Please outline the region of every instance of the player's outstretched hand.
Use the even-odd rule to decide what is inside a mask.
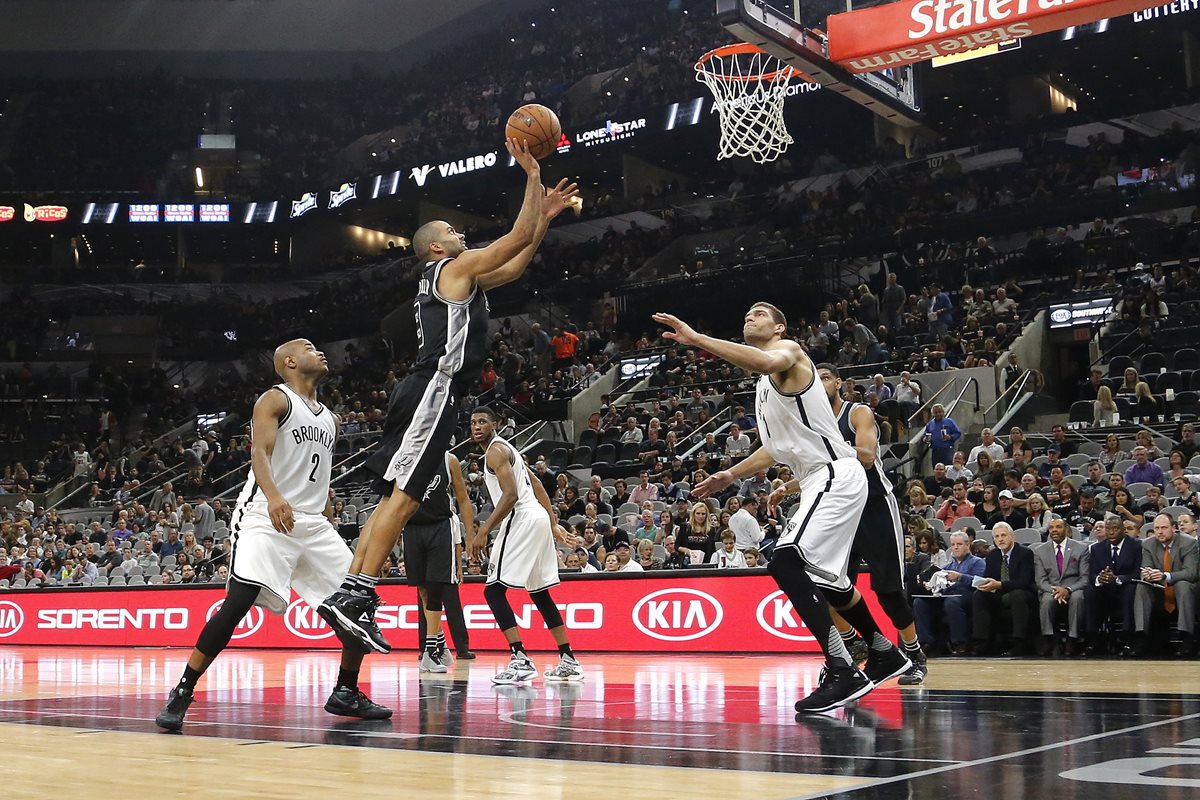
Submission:
[[[482,561],[487,549],[487,534],[480,535],[478,531],[475,536],[471,538],[469,546],[469,553],[472,558]]]
[[[774,490],[768,495],[767,504],[768,515],[774,516],[779,506],[789,494],[786,486],[781,486]]]
[[[726,470],[722,470],[712,474],[703,481],[692,488],[691,495],[697,499],[702,499],[723,490],[732,484],[734,477],[730,471]]]
[[[540,167],[539,163],[529,151],[527,140],[518,141],[511,137],[506,139],[505,146],[509,153],[515,160],[525,171],[529,176],[540,176]]]
[[[579,197],[579,190],[578,185],[564,178],[552,189],[547,189],[543,206],[543,215],[547,221],[552,220],[569,207],[573,206]]]
[[[268,502],[268,513],[274,529],[281,533],[289,534],[294,527],[295,522],[293,509],[284,498],[280,496]]]
[[[696,344],[699,337],[693,328],[675,316],[664,312],[659,312],[652,315],[652,319],[659,324],[672,328],[673,330],[660,332],[662,338],[678,342],[685,345]]]

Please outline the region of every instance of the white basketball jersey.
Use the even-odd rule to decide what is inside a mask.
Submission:
[[[531,485],[527,468],[524,460],[516,448],[505,440],[497,436],[493,439],[489,448],[498,446],[506,451],[514,472],[514,477],[517,490],[517,500],[513,511],[524,508],[543,510]],[[502,490],[497,476],[486,463],[485,458],[484,479],[493,507],[499,504],[502,494]]]
[[[321,404],[315,414],[310,408],[307,401],[283,383],[273,387],[282,392],[289,402],[288,410],[280,421],[271,461],[272,477],[282,495],[295,511],[312,514],[324,514],[327,503],[337,426],[332,413]],[[237,501],[238,505],[265,500],[251,469]]]
[[[795,394],[784,393],[776,388],[769,375],[761,375],[756,388],[756,412],[763,447],[779,462],[790,467],[796,477],[801,478],[835,460],[855,457],[855,452],[843,439],[826,393],[814,372],[813,379],[805,389]]]

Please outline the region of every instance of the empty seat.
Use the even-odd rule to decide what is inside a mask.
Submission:
[[[572,451],[571,458],[571,462],[585,466],[592,464],[592,448],[587,446],[581,446],[576,448]]]
[[[1021,528],[1013,531],[1013,537],[1016,542],[1025,545],[1034,545],[1042,542],[1042,534],[1040,530],[1035,528]]]
[[[956,531],[961,530],[967,527],[971,527],[977,531],[982,528],[982,522],[977,518],[973,516],[968,516],[955,519],[951,526],[950,531]]]
[[[1169,389],[1175,392],[1180,392],[1187,387],[1180,372],[1169,371],[1158,375],[1157,379],[1154,385],[1154,393],[1163,394]]]
[[[1200,352],[1193,348],[1185,348],[1175,352],[1173,367],[1176,370],[1193,370],[1200,369]]]
[[[616,446],[611,443],[604,443],[595,448],[594,454],[591,459],[591,462],[602,462],[609,463],[617,460],[617,455]],[[578,450],[583,448],[577,448],[575,458],[576,461],[580,461],[584,463],[588,463],[578,456]]]
[[[1143,374],[1156,374],[1166,368],[1167,360],[1164,353],[1155,351],[1148,353],[1142,356],[1139,365],[1139,372]]]
[[[552,469],[560,470],[567,465],[569,456],[566,448],[559,447],[552,450],[547,460],[548,466]]]
[[[1083,400],[1074,402],[1070,407],[1068,423],[1091,423],[1094,418],[1093,403],[1090,401]]]
[[[590,428],[584,430],[580,436],[578,444],[582,446],[594,447],[597,445],[599,438],[598,432]]]
[[[1132,358],[1122,355],[1113,357],[1109,362],[1107,375],[1111,378],[1120,378],[1123,374],[1125,369],[1133,365]]]

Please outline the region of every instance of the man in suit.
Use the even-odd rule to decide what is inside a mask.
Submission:
[[[1123,624],[1124,636],[1128,642],[1134,628],[1134,612],[1135,580],[1139,578],[1142,561],[1142,546],[1140,540],[1126,537],[1122,519],[1113,513],[1105,519],[1104,539],[1093,544],[1090,549],[1088,559],[1088,584],[1084,591],[1089,643],[1087,651],[1088,655],[1100,655],[1107,651],[1100,640],[1101,624],[1107,620],[1120,620]]]
[[[1084,590],[1087,584],[1089,546],[1071,537],[1071,530],[1063,519],[1053,519],[1049,524],[1048,532],[1049,540],[1033,547],[1035,563],[1035,582],[1039,595],[1039,613],[1042,635],[1041,656],[1052,656],[1055,647],[1057,619],[1065,609],[1068,621],[1068,639],[1066,645],[1066,655],[1071,656],[1078,654],[1084,619]]]
[[[1153,519],[1153,536],[1144,540],[1142,547],[1141,583],[1137,585],[1135,596],[1135,622],[1139,640],[1136,654],[1142,656],[1149,655],[1156,636],[1148,635],[1153,611],[1160,610],[1168,616],[1178,611],[1177,625],[1183,639],[1178,655],[1191,657],[1196,654],[1195,626],[1196,620],[1195,587],[1200,571],[1200,553],[1196,539],[1176,530],[1175,522],[1169,514],[1161,513]]]
[[[1029,652],[1030,624],[1035,593],[1034,558],[1030,549],[1015,542],[1012,527],[1002,521],[993,528],[994,548],[987,554],[983,579],[975,582],[976,590],[972,599],[973,635],[976,653],[980,655],[998,651],[999,647],[992,647],[993,619],[1004,609],[1008,609],[1012,617],[1012,636],[1004,656],[1023,656]]]
[[[959,530],[949,536],[951,559],[943,569],[950,583],[940,596],[914,597],[914,608],[919,640],[927,654],[940,638],[940,619],[943,614],[950,630],[950,650],[953,655],[965,655],[971,632],[970,619],[974,590],[973,579],[984,575],[984,560],[970,552],[971,538]]]

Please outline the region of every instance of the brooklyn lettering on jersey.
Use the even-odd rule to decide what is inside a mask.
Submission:
[[[333,433],[320,427],[311,425],[301,425],[292,429],[291,433],[297,445],[301,445],[305,442],[314,442],[324,447],[332,453],[334,446],[335,437]]]

